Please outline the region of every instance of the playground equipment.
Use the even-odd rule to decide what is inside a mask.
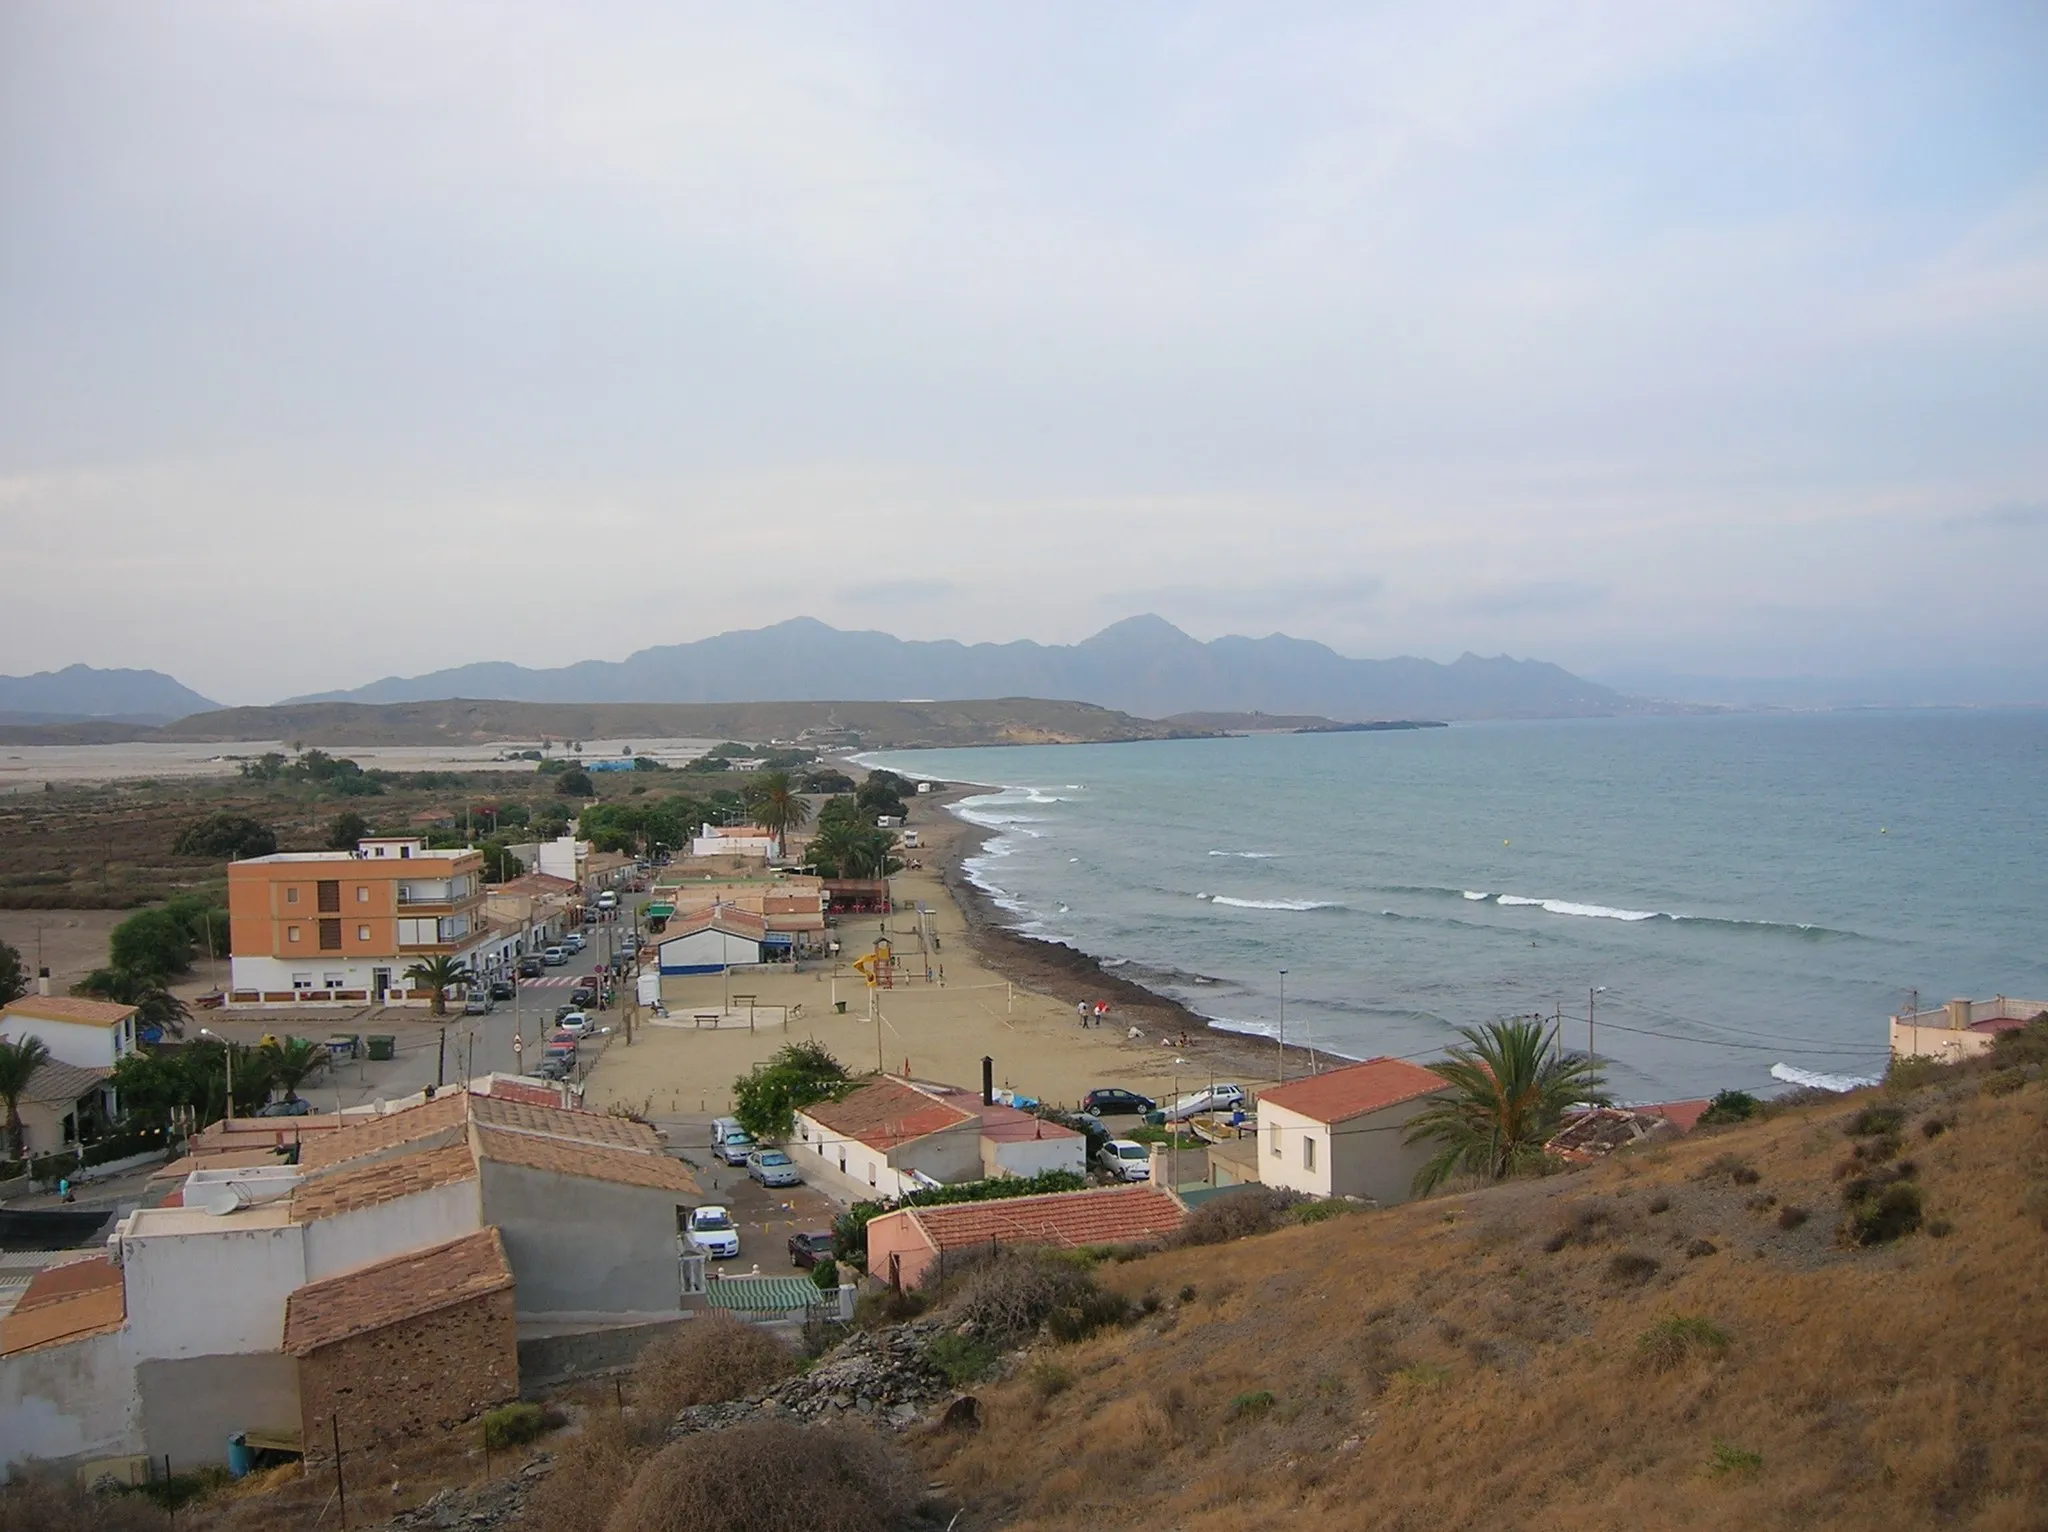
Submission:
[[[855,959],[852,965],[864,978],[870,988],[893,988],[895,961],[891,944],[887,938],[878,938],[874,945],[874,950],[868,955]]]

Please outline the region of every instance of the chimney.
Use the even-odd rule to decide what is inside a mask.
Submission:
[[[42,997],[50,997],[53,992],[50,971],[48,967],[40,967],[38,971],[36,993]]]
[[[993,1057],[984,1055],[982,1059],[982,1099],[985,1106],[994,1105],[993,1070]]]

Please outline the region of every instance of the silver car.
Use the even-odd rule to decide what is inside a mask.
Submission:
[[[746,1164],[749,1176],[766,1187],[783,1187],[801,1184],[801,1177],[791,1157],[781,1150],[765,1148],[755,1150],[747,1156]]]

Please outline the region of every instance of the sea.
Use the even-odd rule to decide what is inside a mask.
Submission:
[[[1353,1057],[1437,1057],[1462,1028],[1517,1014],[1553,1017],[1565,1048],[1594,1049],[1617,1099],[1655,1102],[1738,1088],[1760,1094],[1802,1083],[1843,1087],[1883,1071],[1890,1013],[1959,996],[2048,998],[2048,711],[1914,711],[1506,721],[1417,730],[1088,745],[882,752],[862,759],[912,776],[986,785],[952,810],[990,835],[965,869],[1028,937],[1068,943],[1226,1028]]]

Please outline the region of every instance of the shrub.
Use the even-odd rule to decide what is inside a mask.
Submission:
[[[950,1270],[945,1283],[946,1312],[973,1327],[973,1333],[997,1345],[1020,1340],[1046,1327],[1060,1341],[1078,1340],[1100,1328],[1127,1321],[1132,1308],[1127,1298],[1099,1287],[1085,1267],[1074,1260],[1046,1250],[1012,1249],[978,1257]]]
[[[1669,1210],[1672,1201],[1668,1195],[1661,1193],[1651,1198],[1647,1206],[1648,1213],[1652,1215],[1661,1214]]]
[[[1716,1475],[1735,1473],[1745,1476],[1753,1475],[1762,1469],[1763,1458],[1761,1453],[1718,1441],[1714,1446],[1711,1470]]]
[[[518,1402],[487,1411],[482,1418],[484,1446],[492,1451],[502,1451],[537,1439],[549,1426],[547,1416],[538,1404]]]
[[[1891,1242],[1919,1230],[1922,1220],[1922,1196],[1919,1188],[1906,1180],[1865,1177],[1846,1182],[1843,1189],[1843,1213],[1838,1232],[1844,1244],[1867,1246]]]
[[[834,1292],[840,1284],[840,1273],[836,1261],[829,1256],[818,1261],[811,1269],[811,1280],[821,1291]]]
[[[1259,1419],[1272,1410],[1277,1402],[1275,1394],[1267,1390],[1258,1390],[1239,1394],[1232,1399],[1226,1410],[1226,1417],[1232,1421]]]
[[[1930,1238],[1941,1239],[1948,1237],[1953,1231],[1953,1223],[1945,1218],[1936,1218],[1927,1221],[1924,1227]]]
[[[1736,1185],[1752,1185],[1760,1180],[1760,1175],[1749,1161],[1733,1153],[1723,1153],[1710,1160],[1696,1172],[1696,1178],[1704,1180],[1725,1179]]]
[[[1636,1350],[1642,1363],[1655,1372],[1669,1372],[1696,1357],[1711,1358],[1724,1354],[1730,1343],[1727,1334],[1705,1316],[1672,1314],[1638,1335]]]
[[[1187,1284],[1182,1286],[1177,1295],[1180,1302],[1185,1304],[1194,1301],[1197,1296],[1197,1287],[1193,1284]]]
[[[688,1406],[746,1398],[795,1371],[796,1359],[789,1347],[764,1330],[722,1313],[712,1313],[679,1325],[652,1343],[643,1353],[635,1370],[636,1400],[646,1411],[664,1421]]]
[[[1718,1247],[1709,1239],[1702,1237],[1695,1237],[1685,1247],[1685,1254],[1689,1260],[1711,1256],[1717,1253]]]
[[[238,859],[273,854],[278,845],[275,833],[252,818],[219,812],[193,823],[180,833],[172,847],[173,855],[198,856],[220,859]]]
[[[1305,1225],[1321,1223],[1343,1215],[1361,1210],[1362,1204],[1343,1198],[1331,1198],[1303,1203],[1293,1210],[1294,1222]]]
[[[1301,1193],[1257,1184],[1232,1189],[1206,1201],[1193,1211],[1171,1242],[1179,1247],[1221,1244],[1248,1235],[1265,1233],[1279,1226],[1288,1212],[1306,1200]]]
[[[1564,1210],[1559,1225],[1545,1241],[1542,1248],[1547,1252],[1556,1253],[1573,1244],[1589,1245],[1602,1237],[1607,1226],[1613,1222],[1613,1209],[1597,1202],[1581,1202]]]
[[[1905,1120],[1905,1113],[1901,1108],[1887,1105],[1873,1105],[1864,1108],[1852,1116],[1845,1125],[1844,1130],[1847,1137],[1862,1138],[1896,1134]]]
[[[1640,1285],[1647,1282],[1660,1269],[1661,1263],[1656,1257],[1638,1252],[1624,1252],[1614,1256],[1608,1263],[1607,1274],[1611,1281],[1626,1285]]]
[[[1755,1097],[1745,1092],[1734,1090],[1723,1090],[1716,1095],[1699,1119],[1699,1125],[1716,1125],[1736,1123],[1749,1120],[1757,1114],[1760,1104]]]
[[[955,1388],[961,1388],[978,1382],[988,1376],[998,1357],[997,1348],[982,1339],[960,1334],[942,1334],[933,1338],[927,1347],[927,1357]]]
[[[913,1291],[884,1288],[878,1291],[861,1293],[856,1297],[854,1324],[858,1328],[869,1329],[908,1321],[923,1313],[927,1305],[925,1297]]]
[[[2000,1097],[2017,1092],[2027,1084],[2025,1072],[2018,1068],[2008,1068],[1989,1075],[1980,1086],[1981,1094],[1991,1097]]]
[[[0,1532],[163,1532],[167,1513],[136,1494],[97,1494],[81,1486],[68,1474],[37,1472],[0,1484]]]
[[[1920,1130],[1924,1138],[1932,1140],[1955,1126],[1955,1118],[1952,1114],[1930,1116],[1920,1124]]]
[[[1897,1093],[1909,1093],[1936,1082],[1954,1067],[1943,1061],[1931,1058],[1894,1057],[1890,1062],[1885,1073],[1884,1080],[1887,1090]]]
[[[1070,1389],[1074,1380],[1070,1370],[1046,1357],[1039,1357],[1030,1367],[1027,1377],[1031,1387],[1041,1399],[1049,1399]]]
[[[1777,1216],[1777,1222],[1780,1228],[1788,1231],[1799,1227],[1809,1220],[1810,1214],[1805,1208],[1793,1205],[1787,1205],[1781,1208]]]
[[[909,1518],[919,1502],[921,1479],[903,1450],[880,1437],[837,1424],[803,1427],[785,1421],[750,1421],[723,1431],[687,1437],[665,1448],[642,1467],[605,1522],[607,1532],[706,1532],[742,1528],[747,1532],[892,1532]]]

